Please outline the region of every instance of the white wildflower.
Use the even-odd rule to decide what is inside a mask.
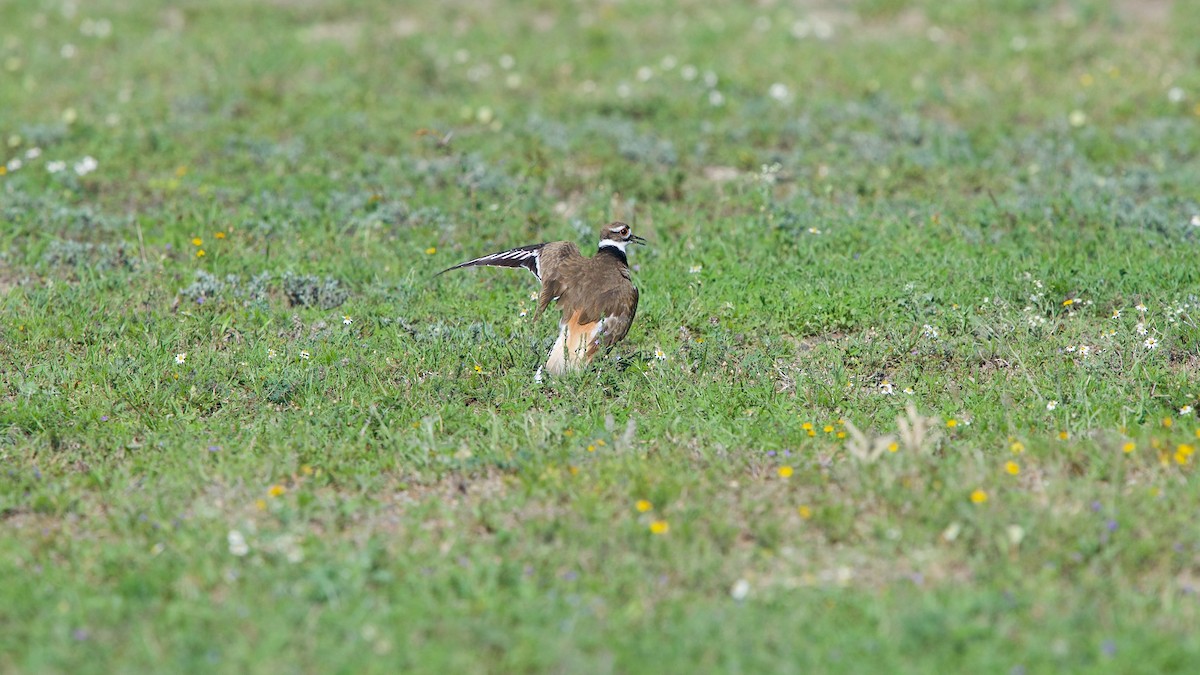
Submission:
[[[89,174],[98,167],[98,163],[96,159],[90,156],[85,156],[84,158],[74,164],[74,170],[77,175],[82,176]]]
[[[47,171],[52,174],[58,173],[66,169],[66,161],[56,160],[54,161],[47,162],[46,167]]]
[[[744,579],[738,579],[731,588],[730,594],[733,599],[737,601],[744,600],[748,595],[750,591],[750,585],[748,581]]]
[[[299,354],[301,359],[306,360],[310,359],[310,355],[309,351],[305,350],[301,350]]]
[[[183,365],[186,361],[187,353],[185,352],[175,354],[175,360],[176,364]]]
[[[1046,407],[1047,411],[1054,411],[1057,407],[1059,403],[1057,400],[1052,400],[1047,402]]]
[[[353,323],[353,319],[348,315],[343,315],[343,325],[350,325]]]
[[[928,324],[924,324],[922,328],[922,333],[924,337],[931,339],[937,339],[939,336],[939,331],[935,328]]]
[[[1192,414],[1193,410],[1193,406],[1189,405],[1183,405],[1179,410],[1179,414],[1182,416],[1187,416]]]
[[[894,395],[894,388],[893,384],[886,380],[885,380],[879,384],[880,390],[883,395]]]
[[[1158,346],[1159,342],[1156,338],[1151,336],[1146,339],[1143,343],[1144,347],[1148,350],[1155,350]]]
[[[244,536],[239,530],[231,530],[227,536],[228,549],[231,554],[237,557],[242,557],[248,554],[249,548]]]
[[[1140,322],[1136,324],[1135,329],[1138,335],[1146,335],[1148,331],[1144,322]]]

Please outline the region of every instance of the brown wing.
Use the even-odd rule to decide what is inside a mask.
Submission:
[[[636,315],[639,298],[639,293],[636,287],[632,287],[632,301],[627,315],[622,314],[610,315],[603,325],[603,342],[606,347],[611,347],[625,337]]]
[[[565,317],[577,317],[578,324],[587,325],[603,320],[603,325],[600,339],[605,346],[612,346],[625,337],[635,316],[639,297],[639,293],[629,280],[619,275],[616,280],[610,279],[604,286],[581,289],[567,288],[560,297],[559,304]]]
[[[535,313],[535,320],[542,314],[551,302],[561,297],[568,290],[564,279],[574,277],[573,271],[585,261],[574,242],[561,241],[547,244],[539,251],[539,262],[541,269],[542,288],[539,294],[538,307]]]

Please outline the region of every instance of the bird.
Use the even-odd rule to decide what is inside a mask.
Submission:
[[[479,257],[445,269],[438,274],[469,267],[488,266],[527,269],[541,281],[537,310],[534,315],[535,322],[553,301],[561,311],[558,336],[543,367],[549,375],[559,375],[581,369],[590,363],[601,347],[611,348],[626,336],[636,314],[640,293],[633,283],[627,257],[627,245],[646,244],[646,239],[633,234],[631,227],[623,222],[612,222],[601,227],[597,253],[590,257],[583,256],[574,241],[558,241],[527,245]]]

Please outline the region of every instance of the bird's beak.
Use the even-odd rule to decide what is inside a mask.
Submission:
[[[636,235],[631,235],[631,239],[632,243],[643,245],[647,244],[646,239]]]

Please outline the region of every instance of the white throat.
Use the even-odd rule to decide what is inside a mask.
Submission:
[[[609,239],[602,239],[599,243],[599,248],[608,247],[618,248],[622,253],[626,253],[626,247],[629,243],[626,241],[617,241]]]

